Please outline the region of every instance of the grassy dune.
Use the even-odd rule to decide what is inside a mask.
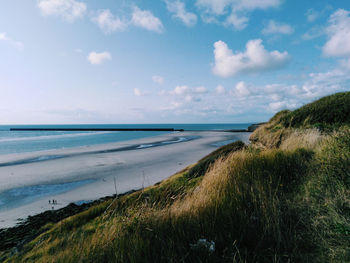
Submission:
[[[198,162],[157,185],[119,198],[108,200],[55,224],[51,223],[43,227],[42,234],[24,245],[21,249],[4,250],[0,255],[5,262],[211,262],[350,262],[350,136],[349,115],[350,93],[340,93],[325,98],[294,111],[284,111],[277,114],[266,124],[257,129],[251,136],[252,144],[246,147],[240,141],[219,149]],[[333,109],[334,105],[343,106],[342,110]],[[332,110],[337,119],[329,115]]]

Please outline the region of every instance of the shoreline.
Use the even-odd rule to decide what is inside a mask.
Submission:
[[[195,132],[181,132],[181,136],[177,134],[169,134],[128,141],[50,151],[45,151],[45,154],[64,155],[67,157],[35,162],[0,167],[0,175],[10,175],[11,181],[5,176],[0,176],[0,194],[8,190],[43,185],[49,186],[54,184],[59,185],[87,180],[94,180],[87,184],[78,186],[63,192],[55,193],[45,193],[34,200],[30,200],[27,204],[19,205],[0,210],[0,228],[6,228],[16,225],[19,218],[24,218],[52,209],[52,205],[47,201],[54,199],[59,201],[54,206],[54,210],[62,208],[71,203],[87,200],[94,200],[115,194],[114,180],[116,180],[117,192],[122,193],[152,185],[167,178],[180,170],[197,161],[222,145],[213,145],[225,141],[241,140],[247,142],[249,137],[249,133],[201,132]],[[24,156],[29,157],[35,157],[35,153],[27,153],[14,156],[0,156],[0,163],[7,161],[15,161]],[[166,143],[177,137],[187,137],[194,139],[181,141],[174,143]],[[160,142],[160,145],[150,147],[136,148],[142,145],[148,145]]]

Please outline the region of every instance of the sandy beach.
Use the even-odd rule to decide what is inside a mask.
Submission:
[[[4,198],[12,198],[8,204],[4,204],[0,210],[0,228],[9,227],[17,223],[19,219],[24,219],[28,216],[52,209],[58,209],[67,205],[72,202],[80,202],[92,200],[106,196],[115,194],[115,180],[118,194],[134,189],[138,189],[157,183],[198,160],[207,154],[219,147],[220,143],[238,140],[248,142],[250,133],[206,132],[183,132],[129,141],[82,147],[28,153],[5,155],[0,156],[0,195]],[[57,204],[52,205],[49,200],[57,200]]]

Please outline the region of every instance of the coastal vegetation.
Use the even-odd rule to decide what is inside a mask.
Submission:
[[[40,227],[35,234],[20,246],[7,247],[0,254],[0,261],[9,262],[284,262],[350,262],[350,91],[328,96],[293,111],[283,111],[278,113],[267,123],[260,126],[251,136],[252,143],[247,146],[238,141],[223,147],[169,178],[153,186],[122,196],[109,198],[90,206],[85,210],[57,222],[48,222]]]

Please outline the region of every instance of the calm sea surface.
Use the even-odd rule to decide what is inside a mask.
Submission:
[[[140,129],[145,128],[169,128],[189,130],[199,130],[197,131],[209,130],[246,129],[250,124],[245,124],[127,124],[117,125],[113,124],[99,125],[14,125],[10,126],[0,125],[0,154],[5,154],[31,152],[46,150],[67,148],[116,142],[155,136],[165,134],[170,132],[145,132],[137,131],[127,132],[121,131],[106,132],[100,131],[96,132],[68,131],[10,131],[10,128],[136,128]]]

